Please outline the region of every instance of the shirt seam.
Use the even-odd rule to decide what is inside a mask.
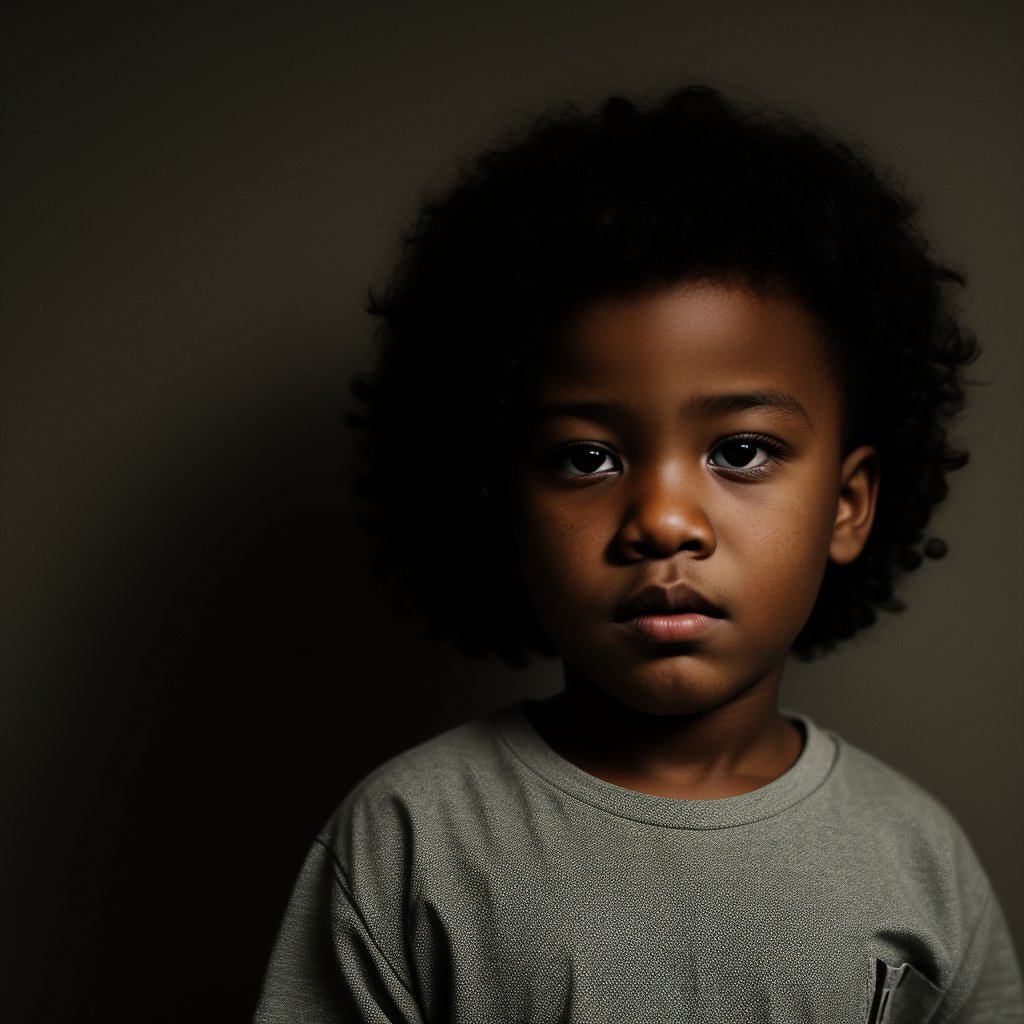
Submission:
[[[334,879],[342,894],[353,910],[371,943],[389,969],[409,996],[418,1006],[418,1001],[410,982],[406,980],[385,951],[374,933],[367,916],[360,905],[353,892],[345,870],[337,854],[328,842],[319,837],[313,842],[327,854]]]

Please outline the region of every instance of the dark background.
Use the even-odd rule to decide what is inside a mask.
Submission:
[[[1024,940],[1021,711],[1024,632],[1022,493],[1024,266],[1024,10],[1017,2],[757,3],[424,3],[351,3],[6,4],[0,34],[3,82],[2,201],[2,643],[3,1013],[5,1021],[244,1021],[250,1016],[275,928],[310,837],[354,780],[385,757],[461,719],[558,684],[550,664],[524,675],[422,643],[415,625],[394,622],[369,578],[348,492],[347,380],[369,352],[363,293],[393,257],[395,236],[424,190],[507,124],[555,99],[663,89],[698,74],[745,95],[808,106],[894,160],[917,186],[933,236],[973,277],[968,318],[986,345],[977,400],[962,432],[975,454],[940,522],[953,553],[910,587],[911,610],[835,657],[791,671],[786,700],[918,779],[954,810],[989,868],[1019,940]]]

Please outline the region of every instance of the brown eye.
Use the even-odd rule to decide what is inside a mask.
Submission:
[[[773,439],[757,435],[738,435],[723,440],[714,447],[708,457],[708,462],[712,467],[722,470],[731,471],[733,475],[744,475],[755,478],[771,470],[788,457],[788,448],[782,443]]]
[[[621,467],[618,457],[604,447],[595,444],[579,443],[566,446],[553,453],[548,464],[564,475],[572,477],[585,477],[608,474],[618,472]]]
[[[582,474],[589,475],[603,470],[606,466],[610,459],[608,453],[600,449],[594,448],[581,448],[572,449],[568,456],[568,460],[573,469]]]
[[[767,460],[767,454],[761,446],[749,440],[732,440],[721,444],[712,454],[711,460],[714,464],[729,468],[743,469],[762,464]],[[762,459],[757,461],[760,452]]]

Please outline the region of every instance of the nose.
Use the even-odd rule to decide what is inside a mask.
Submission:
[[[695,558],[706,558],[714,552],[717,540],[710,518],[697,490],[684,480],[668,473],[654,478],[638,479],[615,543],[619,555],[631,561],[649,558],[666,558],[685,551]]]

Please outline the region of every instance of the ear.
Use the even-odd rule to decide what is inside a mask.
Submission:
[[[863,549],[871,529],[875,514],[879,484],[879,458],[876,450],[869,446],[861,446],[848,454],[843,461],[840,472],[840,492],[829,552],[830,561],[844,566],[855,560]]]

